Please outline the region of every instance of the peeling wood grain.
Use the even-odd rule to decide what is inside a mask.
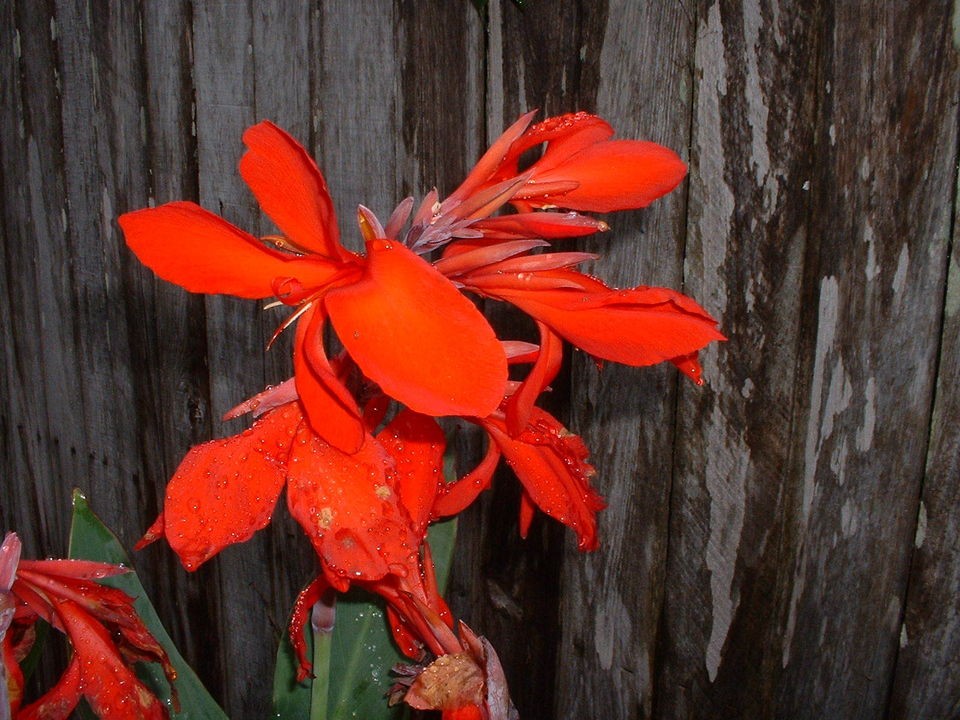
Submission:
[[[914,536],[931,407],[941,308],[928,300],[945,284],[946,252],[953,193],[956,119],[948,109],[956,96],[956,60],[945,7],[920,3],[871,7],[868,12],[826,5],[822,29],[820,109],[817,132],[817,178],[811,189],[813,253],[810,257],[807,304],[816,306],[801,355],[794,471],[797,482],[795,508],[796,557],[787,611],[778,712],[786,716],[805,714],[858,718],[880,717],[885,711],[897,649],[908,566]],[[895,160],[909,157],[908,166]]]
[[[895,720],[918,717],[931,718],[956,717],[960,712],[960,544],[960,481],[960,314],[960,257],[956,224],[954,219],[952,251],[947,286],[935,403],[912,564],[888,718]]]
[[[784,473],[791,434],[790,412],[800,324],[804,256],[808,235],[808,194],[801,189],[813,174],[810,152],[814,111],[815,18],[799,6],[774,2],[708,3],[700,7],[694,56],[695,88],[685,290],[717,317],[729,341],[703,352],[706,387],[681,386],[666,583],[654,716],[665,719],[708,716],[769,717],[777,681],[780,629],[776,626],[785,513],[784,496],[791,479]]]

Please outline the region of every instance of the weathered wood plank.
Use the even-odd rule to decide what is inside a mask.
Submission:
[[[781,561],[779,541],[791,425],[790,414],[799,330],[808,196],[803,184],[811,177],[810,156],[814,110],[814,21],[800,5],[760,2],[744,3],[706,3],[697,17],[696,46],[693,54],[695,90],[685,291],[714,313],[730,340],[703,352],[706,387],[682,386],[677,434],[663,622],[657,665],[656,717],[768,717],[777,674],[777,573]]]
[[[466,175],[485,148],[485,123],[484,48],[482,18],[469,3],[430,2],[426,3],[404,0],[399,4],[397,34],[399,59],[398,76],[398,106],[400,110],[400,171],[394,188],[395,202],[411,192],[419,197],[436,186],[443,197],[453,191]],[[446,28],[450,31],[437,32],[437,28]],[[384,214],[393,208],[384,208]]]
[[[143,501],[134,516],[142,532],[161,509],[167,483],[187,448],[211,437],[204,306],[203,299],[157,278],[129,252],[124,256],[126,296],[132,367],[137,368],[135,390],[139,453],[145,472],[139,480]],[[190,62],[192,41],[188,0],[144,4],[141,14],[145,93],[141,110],[147,166],[144,176],[130,178],[127,205],[116,209],[120,212],[181,199],[197,200],[196,140],[193,124],[194,96]],[[152,600],[181,652],[190,659],[208,657],[209,661],[195,664],[200,674],[216,693],[220,665],[204,619],[216,611],[216,601],[205,591],[203,578],[185,573],[168,547],[160,543],[134,556],[137,568]],[[91,497],[94,508],[99,508],[98,498]]]
[[[0,46],[3,57],[1,81],[3,117],[0,151],[3,192],[3,329],[4,337],[2,462],[7,490],[0,505],[5,527],[20,532],[26,555],[65,550],[66,518],[56,509],[66,507],[62,494],[51,488],[52,478],[58,477],[61,458],[53,454],[46,408],[51,387],[63,379],[59,370],[57,348],[61,347],[63,318],[57,308],[64,307],[56,278],[63,267],[63,162],[59,144],[48,139],[61,136],[56,71],[56,46],[50,34],[51,8],[36,2],[19,7],[8,2],[3,8],[4,39]]]
[[[81,486],[111,510],[109,520],[120,537],[129,540],[142,530],[130,524],[140,500],[133,479],[143,475],[134,426],[133,379],[124,302],[119,242],[114,223],[118,207],[128,206],[127,189],[130,179],[145,176],[140,114],[142,86],[138,9],[134,3],[108,7],[80,1],[57,3],[52,31],[58,39],[62,108],[61,117],[65,173],[66,233],[69,266],[69,303],[75,335],[65,351],[66,381],[76,383],[73,390],[47,407],[56,428],[53,444],[71,442],[73,462],[61,480]],[[72,30],[59,35],[60,26]],[[72,408],[75,392],[78,405]]]
[[[820,86],[815,172],[811,187],[811,244],[804,301],[805,341],[801,349],[793,449],[789,537],[797,552],[786,603],[781,680],[776,711],[782,717],[877,718],[885,713],[900,634],[909,559],[912,551],[926,454],[940,330],[956,157],[956,58],[948,6],[920,2],[857,6],[825,4],[822,20]]]
[[[388,215],[398,200],[398,149],[401,99],[398,94],[400,81],[396,28],[398,23],[397,6],[386,0],[364,3],[362,13],[357,13],[357,5],[349,0],[335,0],[321,5],[321,53],[318,60],[314,94],[314,126],[321,165],[333,197],[344,245],[353,250],[363,249],[356,223],[357,205],[363,203],[381,217]]]
[[[960,426],[960,323],[960,262],[957,251],[957,235],[954,229],[953,251],[948,284],[933,424],[917,527],[910,579],[888,718],[951,718],[960,714],[960,620],[957,601],[960,596],[960,517],[957,512],[960,502]]]
[[[200,204],[240,227],[256,232],[260,222],[255,202],[236,171],[243,150],[241,135],[255,120],[255,62],[253,7],[249,2],[200,2],[193,5],[194,75]],[[221,608],[210,620],[207,636],[216,635],[223,705],[229,714],[242,712],[261,717],[269,712],[270,680],[262,668],[271,666],[275,636],[267,624],[253,623],[248,619],[263,616],[264,604],[260,590],[268,580],[264,572],[271,562],[265,537],[262,533],[240,547],[230,548],[198,572],[211,585],[209,591]],[[262,351],[268,338],[264,314],[257,303],[218,296],[205,299],[207,327],[207,356],[214,437],[238,431],[247,421],[242,419],[226,426],[218,420],[226,410],[278,378],[267,378]]]
[[[594,480],[609,504],[600,517],[601,548],[585,556],[568,543],[561,584],[561,646],[558,665],[556,717],[648,718],[652,712],[655,650],[662,603],[675,418],[677,371],[672,367],[636,369],[608,364],[599,373],[591,358],[575,354],[570,404],[573,431],[582,431],[598,473]],[[593,74],[600,77],[596,111],[616,128],[618,137],[644,138],[660,142],[685,155],[689,140],[691,100],[690,56],[694,27],[682,5],[662,6],[613,1],[608,7],[602,42],[586,49],[596,55]],[[602,255],[591,270],[613,286],[660,285],[681,288],[686,209],[686,183],[646,211],[610,215],[611,231],[581,244],[582,248]]]

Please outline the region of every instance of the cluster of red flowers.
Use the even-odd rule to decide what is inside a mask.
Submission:
[[[442,202],[434,190],[415,211],[412,198],[401,203],[384,226],[362,205],[358,215],[366,253],[351,252],[342,245],[324,178],[306,151],[282,130],[266,121],[246,130],[240,173],[282,234],[257,238],[190,202],[177,202],[125,214],[119,220],[130,249],[161,277],[193,292],[275,299],[293,310],[278,332],[296,323],[293,357],[295,376],[236,407],[227,417],[250,413],[256,418],[250,430],[192,448],[168,485],[163,511],[140,545],[163,536],[191,571],[229,544],[244,541],[267,524],[284,486],[289,508],[313,544],[323,571],[299,598],[290,633],[302,656],[303,627],[309,606],[326,592],[360,585],[385,598],[396,642],[414,660],[450,655],[477,669],[477,684],[439,698],[423,692],[423,674],[409,682],[408,703],[445,710],[448,717],[504,717],[508,706],[490,675],[498,670],[492,649],[462,626],[458,635],[435,581],[426,532],[429,523],[462,511],[487,487],[502,456],[523,485],[519,525],[524,535],[537,508],[572,528],[585,551],[597,547],[596,514],[604,503],[588,482],[593,472],[584,443],[535,402],[559,372],[564,339],[596,358],[638,366],[670,361],[699,383],[698,350],[721,337],[712,318],[691,299],[663,288],[615,289],[572,268],[596,256],[579,252],[552,252],[552,242],[608,229],[603,222],[583,214],[644,207],[679,184],[687,170],[675,153],[654,143],[612,139],[612,127],[586,112],[559,116],[531,126],[532,112],[520,118],[491,147],[460,186]],[[481,427],[489,438],[487,454],[470,475],[447,483],[442,472],[445,438],[437,417],[458,416]],[[535,319],[539,344],[499,338],[466,293],[511,304]],[[328,319],[343,350],[329,354],[323,338]],[[540,158],[521,170],[521,157],[545,144]],[[509,366],[530,366],[522,380],[509,380]],[[458,664],[448,658],[429,673]],[[509,204],[515,212],[493,216]]]
[[[97,562],[74,560],[22,560],[20,539],[13,533],[8,533],[0,549],[0,638],[3,654],[0,671],[0,716],[26,720],[56,720],[69,718],[83,696],[98,717],[108,720],[126,720],[133,718],[160,720],[167,717],[167,708],[134,674],[132,667],[136,662],[154,662],[162,665],[173,692],[176,673],[164,649],[150,633],[133,607],[133,599],[120,590],[100,585],[97,580],[127,572],[127,568]],[[66,635],[74,651],[67,667],[57,684],[38,700],[22,707],[24,679],[21,664],[34,646],[37,620],[42,620]]]

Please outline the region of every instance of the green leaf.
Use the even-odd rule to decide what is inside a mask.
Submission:
[[[296,660],[288,637],[284,633],[278,652],[274,686],[274,710],[278,720],[352,720],[358,718],[366,720],[397,720],[405,715],[403,706],[388,708],[385,695],[394,681],[389,671],[394,664],[410,662],[394,645],[386,620],[382,600],[360,590],[352,590],[337,599],[334,633],[322,637],[318,646],[308,632],[308,654],[312,655],[316,679],[297,685],[296,680]],[[452,558],[456,531],[456,520],[450,520],[430,526],[428,537],[440,589],[445,588]],[[321,671],[325,667],[329,668],[328,674]]]
[[[135,571],[98,581],[118,588],[135,598],[134,607],[146,626],[166,651],[177,672],[176,686],[181,706],[180,712],[175,712],[167,703],[171,718],[175,720],[227,720],[227,716],[209,694],[177,650],[148,599]],[[73,512],[68,557],[131,566],[130,559],[116,537],[91,510],[85,497],[78,489],[73,493]],[[156,696],[162,699],[169,697],[169,688],[161,667],[154,663],[138,663],[137,674]]]

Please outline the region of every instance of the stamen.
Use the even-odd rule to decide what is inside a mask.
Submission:
[[[268,342],[266,347],[266,351],[270,349],[279,336],[310,308],[319,295],[319,292],[306,300],[287,318],[279,325]]]
[[[267,235],[260,238],[260,239],[273,245],[278,249],[288,251],[300,255],[306,255],[310,252],[298,246],[287,238],[279,235]]]

